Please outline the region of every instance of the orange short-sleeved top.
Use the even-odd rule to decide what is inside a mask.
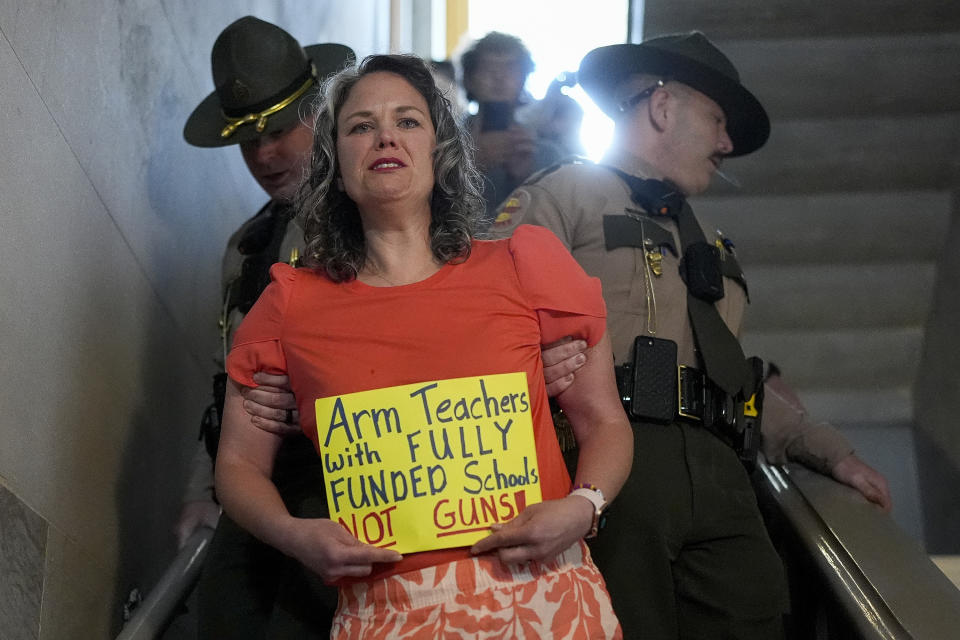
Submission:
[[[319,398],[427,381],[524,371],[527,375],[543,500],[565,497],[571,486],[556,438],[543,381],[541,346],[571,334],[593,345],[604,335],[606,312],[598,279],[587,276],[549,229],[521,225],[509,240],[474,241],[470,257],[462,263],[446,265],[424,281],[397,287],[372,287],[361,282],[334,283],[319,271],[278,264],[271,268],[272,281],[238,329],[226,364],[230,377],[242,385],[255,386],[251,376],[258,371],[287,374],[298,403],[303,431],[318,445],[313,404]],[[467,548],[408,554],[404,560],[374,573],[374,578],[468,556]]]

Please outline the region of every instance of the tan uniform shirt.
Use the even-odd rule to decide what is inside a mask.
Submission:
[[[616,363],[629,362],[632,344],[636,335],[654,335],[677,342],[679,364],[696,366],[695,346],[686,303],[686,289],[678,270],[680,244],[675,223],[669,218],[649,216],[631,201],[629,188],[621,178],[606,168],[587,163],[564,165],[555,170],[548,170],[515,190],[502,206],[491,232],[496,237],[508,237],[519,224],[533,224],[547,227],[557,235],[588,274],[600,278],[608,311],[608,327]],[[830,425],[810,423],[803,408],[786,401],[779,393],[767,390],[763,420],[764,452],[769,461],[781,463],[792,457],[824,473],[853,450],[846,439]],[[622,247],[607,251],[602,221],[605,215],[632,216],[642,225],[646,247]],[[724,298],[716,303],[720,315],[736,336],[739,332],[746,303],[746,291],[734,280],[724,277]],[[643,178],[642,160],[622,155],[610,155],[603,162]],[[709,243],[719,238],[719,234],[704,230]],[[660,253],[659,276],[654,270]],[[730,249],[723,249],[724,255],[732,255]]]
[[[221,310],[218,322],[220,326],[220,344],[214,358],[222,371],[224,367],[227,353],[233,334],[245,315],[237,308],[227,311],[229,289],[240,275],[244,257],[238,250],[238,245],[249,226],[258,216],[254,216],[245,222],[230,238],[222,260],[221,297]],[[214,482],[212,465],[204,443],[200,442],[196,448],[190,466],[190,474],[184,495],[183,502],[212,500]],[[302,260],[304,243],[302,229],[296,224],[295,220],[291,220],[287,225],[278,255],[280,261],[289,261],[295,248]],[[263,214],[275,203],[271,201],[257,215]]]
[[[234,308],[227,313],[226,308],[229,298],[229,290],[239,278],[245,257],[238,250],[239,242],[244,236],[250,224],[260,216],[266,214],[276,201],[270,201],[257,215],[247,221],[231,235],[222,260],[221,301],[221,353],[217,353],[217,360],[221,370],[225,365],[226,354],[232,341],[232,335],[245,315],[238,309]],[[303,232],[294,218],[287,224],[284,236],[281,242],[277,261],[290,262],[295,248],[302,261],[304,246]]]

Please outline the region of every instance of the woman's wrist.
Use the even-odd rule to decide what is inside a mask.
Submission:
[[[584,537],[588,539],[596,537],[599,531],[601,524],[602,515],[607,505],[606,500],[601,490],[593,484],[587,483],[579,483],[570,493],[570,497],[580,497],[592,507],[590,525],[588,530]]]
[[[585,538],[591,533],[594,517],[595,507],[587,498],[578,494],[572,493],[567,495],[564,499],[570,502],[576,510],[576,521],[577,525],[576,529],[579,538]]]
[[[284,554],[291,557],[299,558],[305,542],[304,537],[305,531],[301,524],[301,519],[287,514],[277,522],[274,536],[274,541],[270,543]]]

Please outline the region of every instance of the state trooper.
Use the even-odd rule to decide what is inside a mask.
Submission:
[[[700,32],[691,32],[595,49],[584,57],[577,76],[585,91],[615,123],[614,144],[600,164],[581,162],[558,165],[535,175],[503,202],[490,233],[506,237],[522,222],[552,229],[588,273],[601,279],[608,312],[608,324],[626,407],[635,427],[634,470],[607,518],[607,525],[592,547],[627,638],[782,638],[782,616],[788,605],[782,565],[763,524],[747,472],[761,438],[757,434],[762,402],[762,451],[770,462],[798,461],[854,487],[886,511],[891,507],[885,479],[856,456],[848,442],[830,425],[813,423],[780,383],[774,387],[762,385],[762,367],[744,356],[737,339],[747,300],[747,287],[729,239],[702,231],[685,197],[702,193],[725,159],[751,153],[766,143],[771,125],[762,104],[742,84],[733,63]]]
[[[298,262],[303,243],[302,232],[295,223],[292,201],[309,159],[313,137],[309,105],[324,79],[353,60],[353,50],[341,44],[316,44],[303,47],[289,33],[277,26],[248,15],[227,26],[214,43],[211,55],[214,90],[193,110],[184,127],[184,139],[198,148],[238,145],[251,175],[269,196],[269,201],[231,236],[224,255],[221,299],[219,372],[214,378],[214,402],[204,415],[205,451],[197,456],[177,532],[181,544],[196,526],[217,524],[199,584],[199,638],[326,637],[337,601],[337,592],[276,550],[253,538],[224,515],[215,520],[220,508],[214,501],[211,459],[216,453],[226,376],[222,368],[234,331],[269,282],[268,268],[277,261]],[[299,432],[291,398],[282,405],[281,411],[288,435],[278,455],[274,480],[290,511],[302,516],[326,516],[326,506],[322,490],[322,470],[311,442]],[[268,393],[276,379],[265,377],[266,388],[247,390],[254,395]]]

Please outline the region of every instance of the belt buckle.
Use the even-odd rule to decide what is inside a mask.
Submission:
[[[698,370],[684,365],[678,365],[677,398],[678,416],[700,422],[704,411],[704,379]],[[685,375],[689,369],[690,375]],[[691,387],[688,391],[687,387]]]

